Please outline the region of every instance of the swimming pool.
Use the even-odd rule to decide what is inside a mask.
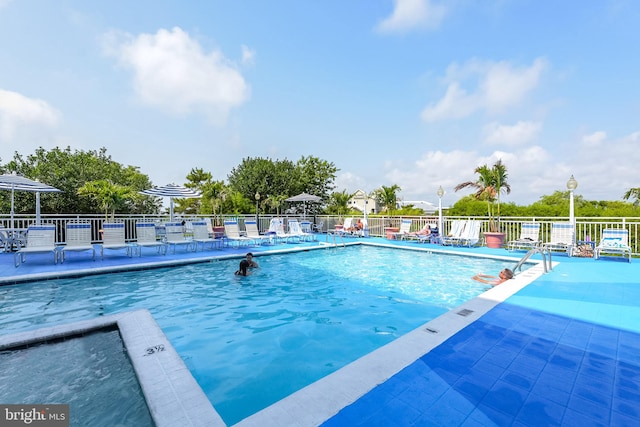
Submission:
[[[149,309],[215,407],[228,424],[232,424],[464,302],[482,293],[486,287],[469,279],[475,272],[496,272],[506,265],[503,261],[358,246],[352,248],[317,250],[294,254],[258,257],[261,267],[254,275],[244,278],[233,276],[238,260],[219,261],[182,267],[31,283],[0,288],[4,308],[0,314],[0,324],[5,332],[14,332],[139,308]]]

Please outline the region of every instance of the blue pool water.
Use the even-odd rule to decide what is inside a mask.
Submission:
[[[507,265],[502,261],[360,246],[350,248],[319,250],[291,254],[257,257],[261,267],[248,277],[233,276],[239,260],[218,261],[181,267],[32,283],[0,287],[0,327],[5,334],[145,307],[151,312],[215,407],[229,425],[265,407],[483,292],[487,287],[470,279],[477,272],[495,273]]]

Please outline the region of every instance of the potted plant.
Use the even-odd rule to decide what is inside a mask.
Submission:
[[[487,209],[489,220],[489,231],[484,233],[485,239],[488,247],[493,248],[501,248],[505,239],[505,233],[501,232],[499,223],[500,219],[500,196],[503,189],[508,195],[510,192],[510,186],[507,181],[508,178],[507,169],[500,159],[492,166],[484,165],[477,167],[474,171],[478,176],[477,180],[464,182],[455,187],[455,191],[468,187],[476,188],[476,192],[474,196],[477,200],[482,200],[487,202]]]

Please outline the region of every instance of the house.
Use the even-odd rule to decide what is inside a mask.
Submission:
[[[366,214],[374,214],[380,212],[380,206],[377,204],[376,199],[364,191],[362,190],[357,190],[348,201],[348,206],[350,209],[354,209],[364,213],[366,209]]]

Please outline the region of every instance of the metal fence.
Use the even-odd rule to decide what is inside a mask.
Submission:
[[[168,215],[116,215],[114,219],[107,221],[104,216],[88,215],[56,215],[42,214],[41,223],[56,224],[56,243],[65,241],[64,231],[66,223],[70,221],[82,221],[91,223],[94,242],[101,242],[100,230],[104,222],[124,222],[127,240],[135,240],[135,225],[138,221],[160,223],[169,221]],[[603,230],[607,228],[620,229],[627,229],[629,233],[629,244],[634,255],[640,255],[640,218],[596,217],[576,217],[576,240],[599,242]],[[500,230],[506,234],[505,242],[519,238],[522,223],[540,222],[540,241],[549,242],[552,224],[556,222],[569,222],[569,217],[509,217],[500,219]],[[367,218],[369,234],[373,236],[385,236],[385,228],[399,228],[403,219],[412,219],[411,231],[417,231],[427,224],[438,225],[438,216],[371,216]],[[35,215],[14,215],[13,224],[8,214],[0,214],[0,225],[8,228],[25,229],[31,224],[35,223]],[[322,224],[322,232],[333,230],[344,221],[344,217],[324,215],[306,217],[315,224]],[[444,230],[439,230],[441,234],[447,234],[453,220],[469,219],[482,220],[481,232],[488,231],[488,217],[472,217],[446,216],[442,218]],[[222,226],[224,220],[231,219],[238,220],[240,227],[244,227],[244,220],[256,220],[256,214],[250,215],[227,215],[209,216],[214,226]],[[277,215],[261,215],[257,218],[259,230],[263,232],[269,229],[270,221]],[[177,221],[190,221],[206,217],[204,216],[187,215],[175,217]],[[299,215],[280,215],[287,223],[288,219],[301,219]]]

